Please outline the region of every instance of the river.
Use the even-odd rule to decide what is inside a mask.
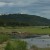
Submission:
[[[29,38],[23,38],[25,39],[19,38],[19,39],[23,41],[26,41],[28,46],[28,48],[30,48],[34,45],[38,47],[39,48],[46,48],[50,47],[50,36],[48,35],[40,35],[39,37]],[[17,37],[17,39],[18,39],[18,38]],[[14,40],[15,40],[15,39],[14,38]]]
[[[45,48],[50,47],[50,36],[48,35],[43,35],[43,36],[32,38],[21,39],[19,40],[26,41],[28,45],[28,47],[31,47],[33,45],[37,46],[39,48]]]

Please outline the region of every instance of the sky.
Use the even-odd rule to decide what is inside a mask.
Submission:
[[[28,14],[41,16],[46,18],[50,19],[50,0],[0,0],[0,15],[3,14],[11,14],[15,13]]]

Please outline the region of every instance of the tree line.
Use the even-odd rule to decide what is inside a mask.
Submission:
[[[50,24],[50,19],[45,18],[40,16],[33,15],[23,14],[9,14],[7,15],[1,15],[0,18],[0,26],[49,26]]]

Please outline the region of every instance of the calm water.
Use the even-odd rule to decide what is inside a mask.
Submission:
[[[28,43],[28,47],[31,47],[33,45],[38,46],[36,47],[43,48],[50,47],[50,37],[48,35],[44,35],[44,36],[34,38],[22,39],[20,40],[26,41]]]

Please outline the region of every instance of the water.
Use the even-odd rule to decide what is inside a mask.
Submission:
[[[38,47],[39,48],[45,48],[50,47],[50,37],[48,35],[44,35],[40,37],[33,38],[21,39],[22,40],[27,42],[29,48],[34,45]]]

